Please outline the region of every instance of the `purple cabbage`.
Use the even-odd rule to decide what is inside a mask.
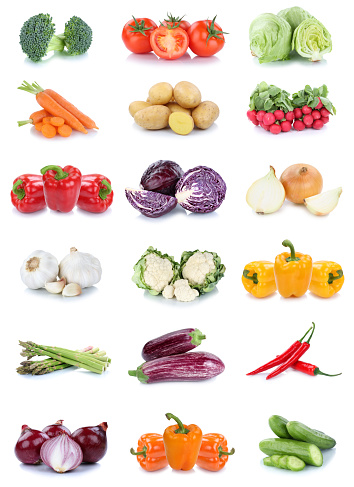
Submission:
[[[176,186],[176,191],[175,195],[180,205],[185,209],[191,212],[202,213],[207,213],[215,211],[224,201],[227,187],[223,179],[217,172],[210,168],[205,166],[198,166],[187,171],[179,180]]]
[[[125,191],[126,197],[130,204],[141,213],[145,216],[152,218],[156,218],[164,215],[168,213],[176,207],[177,203],[177,199],[174,197],[150,191],[141,190],[137,190],[126,188]]]
[[[176,162],[165,160],[159,160],[148,167],[143,174],[140,183],[141,190],[142,189],[159,193],[171,196],[175,196],[175,188],[177,183],[184,173],[181,167]]]

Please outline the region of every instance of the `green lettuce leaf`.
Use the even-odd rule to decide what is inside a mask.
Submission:
[[[309,18],[312,18],[311,14],[305,10],[299,7],[292,7],[280,11],[277,15],[281,17],[287,21],[290,25],[293,33],[298,26],[305,20]]]
[[[205,252],[200,253],[209,253],[213,255],[213,259],[215,266],[215,270],[206,275],[205,279],[203,283],[194,285],[189,283],[190,287],[198,290],[200,294],[204,294],[212,291],[223,276],[226,270],[225,266],[221,263],[221,259],[216,252],[203,251]],[[194,251],[186,251],[182,253],[180,265],[180,271],[181,277],[183,280],[183,269],[191,256],[200,251],[196,250]]]
[[[325,53],[331,52],[332,48],[332,42],[330,33],[321,22],[314,18],[310,18],[303,21],[295,30],[293,35],[292,46],[301,56],[307,58],[312,61],[320,61]]]

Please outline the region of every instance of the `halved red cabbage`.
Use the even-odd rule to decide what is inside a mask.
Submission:
[[[207,213],[215,211],[224,201],[227,187],[223,179],[217,172],[210,168],[205,166],[198,166],[187,171],[178,182],[176,186],[176,197],[180,205],[185,209],[192,212],[201,213]]]
[[[131,205],[145,216],[152,218],[156,218],[168,213],[176,207],[177,203],[177,199],[174,197],[150,191],[141,190],[137,190],[126,188],[125,191],[126,196]]]
[[[140,183],[141,190],[142,189],[172,196],[175,196],[175,188],[176,184],[184,172],[178,164],[172,161],[164,160],[159,160],[148,167],[143,174]]]

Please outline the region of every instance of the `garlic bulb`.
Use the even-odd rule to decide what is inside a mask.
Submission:
[[[276,178],[274,168],[270,165],[270,171],[266,176],[254,182],[247,191],[246,200],[249,206],[258,214],[267,214],[275,212],[280,209],[284,202],[285,198],[285,190],[281,182]]]
[[[101,265],[98,259],[90,254],[77,251],[74,247],[70,249],[70,254],[63,258],[59,265],[59,278],[65,277],[67,284],[74,283],[79,285],[82,289],[85,288],[90,287],[96,284],[100,281],[102,272]]]
[[[304,203],[308,210],[312,213],[318,216],[323,216],[328,214],[335,209],[338,203],[340,195],[342,194],[342,188],[340,187],[335,189],[304,199]]]
[[[36,250],[28,256],[23,263],[20,270],[21,278],[26,286],[31,289],[39,289],[44,287],[47,282],[55,281],[58,275],[59,268],[57,259],[51,254],[41,250]]]

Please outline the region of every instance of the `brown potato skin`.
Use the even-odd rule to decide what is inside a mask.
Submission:
[[[140,101],[133,101],[129,106],[129,112],[132,117],[134,117],[137,112],[142,109],[143,109],[153,105],[152,104],[148,102]]]
[[[148,96],[149,102],[153,105],[164,105],[168,103],[171,99],[173,95],[173,87],[169,83],[165,82],[161,82],[152,86],[149,91],[149,98]]]
[[[219,110],[218,106],[214,103],[210,101],[203,102],[197,107],[192,111],[192,116],[196,127],[204,130],[209,128],[216,120],[219,116]]]
[[[154,105],[141,110],[136,113],[134,117],[134,121],[140,126],[145,129],[150,130],[159,130],[164,128],[168,126],[168,122],[171,112],[167,107],[160,105]]]
[[[186,113],[186,114],[191,115],[191,109],[189,109],[182,107],[175,102],[170,102],[165,105],[170,109],[171,113],[179,112]]]
[[[173,93],[175,100],[181,107],[186,108],[194,108],[198,106],[201,102],[201,93],[199,89],[193,84],[189,82],[185,81],[180,81],[175,87]]]

